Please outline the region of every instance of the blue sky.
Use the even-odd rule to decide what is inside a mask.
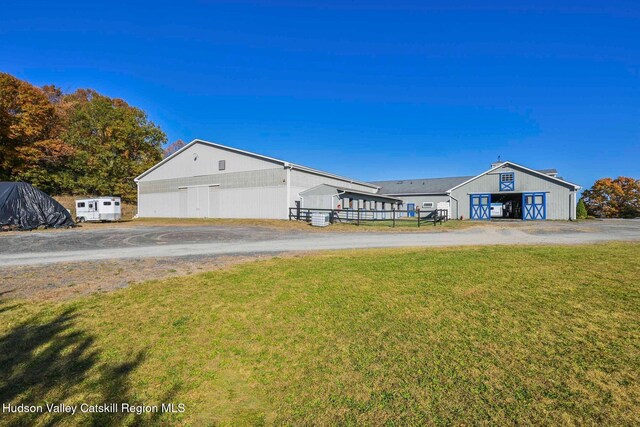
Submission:
[[[628,1],[533,2],[377,1],[183,1],[164,6],[161,2],[77,1],[10,2],[0,17],[0,69],[38,85],[53,83],[67,91],[87,86],[140,107],[174,140],[207,139],[364,180],[467,175],[483,172],[497,156],[535,168],[557,167],[565,178],[588,187],[599,177],[624,175],[640,178],[640,3]]]

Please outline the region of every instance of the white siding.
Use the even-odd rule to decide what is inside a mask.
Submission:
[[[283,165],[246,154],[241,154],[204,143],[196,143],[139,179],[139,197],[138,204],[140,217],[236,218],[286,218],[286,173]],[[219,170],[219,160],[225,160],[225,170]]]
[[[449,196],[445,195],[423,195],[419,196],[406,195],[402,196],[396,196],[403,200],[403,209],[407,209],[407,205],[410,203],[414,203],[416,208],[422,209],[423,202],[433,202],[433,208],[425,208],[428,209],[435,209],[438,203],[443,202],[449,202]]]
[[[377,188],[356,183],[353,183],[351,180],[326,177],[304,171],[293,169],[291,172],[291,192],[292,198],[291,202],[293,206],[295,201],[300,200],[300,193],[304,191],[322,184],[326,184],[365,192],[369,192],[374,194],[377,192]]]
[[[140,179],[140,182],[165,179],[171,179],[203,175],[222,174],[273,168],[282,166],[277,163],[223,149],[204,143],[196,143],[158,167]],[[225,160],[225,170],[221,171],[218,170],[220,160]]]
[[[200,187],[183,189],[172,192],[141,194],[139,202],[139,217],[201,218],[266,218],[285,219],[287,214],[286,207],[286,189],[283,185],[279,187],[252,187],[225,189],[217,187]]]
[[[140,194],[138,202],[138,216],[143,218],[146,217],[166,217],[170,218],[187,217],[186,205],[187,195],[186,189],[180,191],[145,194]],[[180,200],[184,200],[183,204]],[[183,207],[182,211],[179,209]]]
[[[273,218],[284,219],[288,218],[288,208],[295,206],[295,201],[300,199],[300,192],[321,184],[328,184],[375,193],[377,188],[353,183],[348,179],[335,178],[297,169],[290,170],[280,162],[268,160],[249,154],[238,153],[230,150],[204,143],[197,142],[157,167],[139,179],[138,216],[143,217],[200,217],[223,218]],[[219,171],[219,160],[225,160],[225,170]]]
[[[300,196],[303,198],[301,206],[302,208],[323,209],[335,209],[338,203],[336,200],[337,191],[334,187],[326,186],[320,186]]]

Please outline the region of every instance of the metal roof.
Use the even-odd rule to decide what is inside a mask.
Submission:
[[[322,184],[300,192],[301,195],[312,194],[323,188],[328,188],[336,191],[337,193],[357,196],[353,198],[359,198],[360,196],[364,196],[371,199],[382,200],[397,202],[401,202],[402,200],[398,198],[391,197],[380,193],[373,193],[355,190],[350,188],[336,186],[329,184]]]
[[[473,178],[475,176],[463,176],[461,177],[427,178],[417,179],[398,180],[386,181],[377,181],[371,183],[380,187],[379,194],[443,194],[452,188],[464,182]]]
[[[544,174],[556,174],[558,173],[557,169],[553,168],[549,169],[542,169],[536,171],[543,173]]]

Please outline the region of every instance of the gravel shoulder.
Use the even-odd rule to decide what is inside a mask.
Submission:
[[[493,244],[576,244],[609,241],[627,241],[640,240],[640,221],[596,221],[572,223],[525,223],[521,222],[486,224],[459,229],[424,227],[438,232],[361,232],[353,225],[347,232],[340,228],[334,232],[329,227],[323,232],[315,232],[313,227],[301,228],[296,222],[289,228],[281,227],[220,225],[202,226],[152,226],[106,227],[91,229],[75,229],[56,232],[31,232],[0,236],[0,267],[123,259],[199,256],[215,256],[296,251],[421,246],[447,246]]]
[[[378,232],[355,230],[343,227],[329,228],[321,231],[296,223],[286,226],[253,226],[244,224],[232,225],[204,225],[196,223],[185,225],[108,225],[68,230],[20,233],[0,235],[0,295],[7,298],[65,299],[96,292],[104,292],[125,287],[134,282],[184,275],[221,268],[241,262],[276,256],[297,256],[311,251],[411,247],[483,245],[578,244],[618,241],[640,242],[640,221],[636,220],[572,222],[554,222],[530,224],[520,222],[479,225],[453,229],[431,227],[431,231],[405,232]]]

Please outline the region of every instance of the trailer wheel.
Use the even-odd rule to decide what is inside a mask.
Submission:
[[[76,222],[79,223],[84,223],[86,221],[84,217],[78,217],[77,219],[76,217]]]

